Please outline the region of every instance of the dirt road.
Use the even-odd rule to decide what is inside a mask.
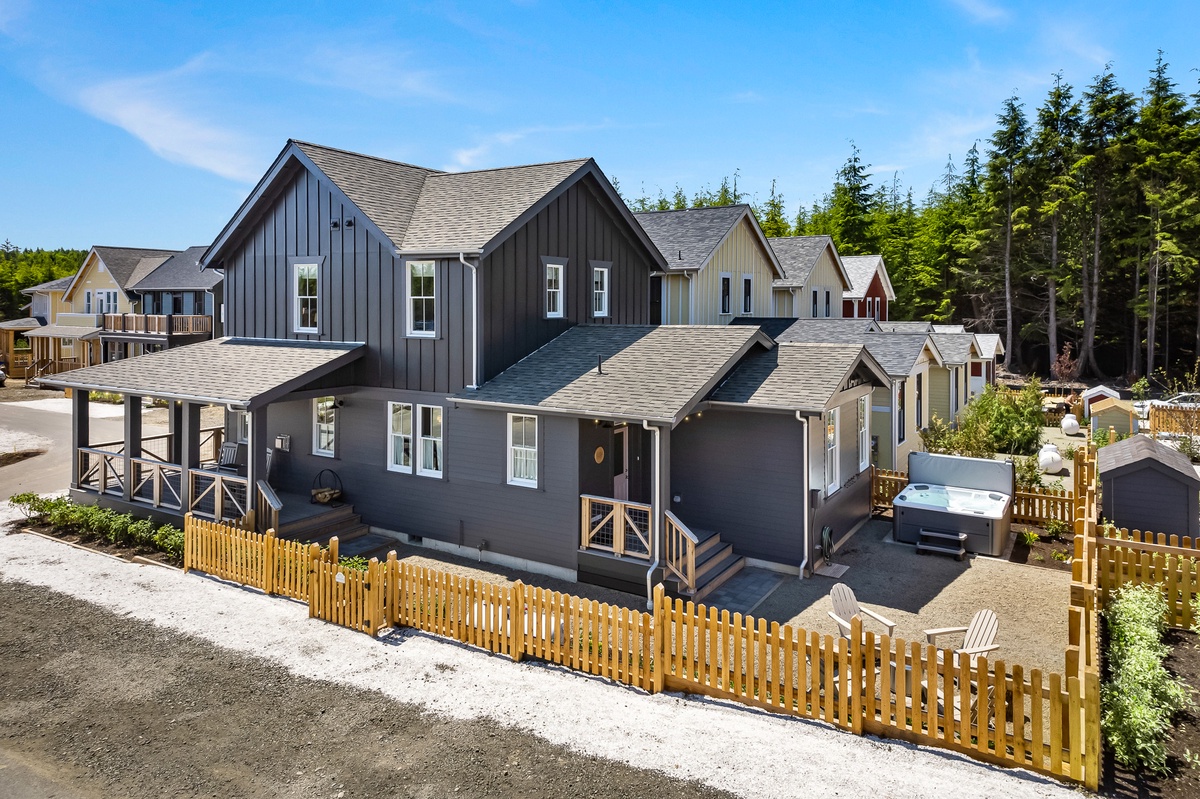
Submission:
[[[501,796],[540,797],[715,797],[728,795],[712,788],[570,751],[535,736],[490,722],[448,720],[375,694],[293,676],[284,668],[140,621],[132,620],[47,589],[0,581],[0,766],[11,763],[15,770],[0,769],[0,797],[78,796],[363,797]],[[9,782],[4,773],[23,775],[23,781]]]

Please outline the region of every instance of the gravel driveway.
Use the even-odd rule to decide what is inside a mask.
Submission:
[[[946,752],[845,734],[818,723],[774,716],[726,703],[668,694],[652,696],[532,661],[516,663],[406,629],[379,640],[307,618],[305,606],[206,578],[152,566],[137,566],[20,533],[0,537],[0,647],[0,731],[17,730],[3,745],[27,747],[105,788],[102,793],[281,796],[378,796],[382,775],[391,776],[386,794],[447,795],[460,785],[465,795],[717,795],[717,790],[748,797],[826,796],[935,797],[943,796],[1074,797],[1074,790],[1024,772],[988,767]],[[107,609],[104,613],[74,600],[10,583],[40,586]],[[200,736],[177,732],[197,724]],[[131,788],[145,780],[150,787],[141,793]]]

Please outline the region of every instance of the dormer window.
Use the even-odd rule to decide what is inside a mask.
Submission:
[[[298,263],[293,266],[294,274],[293,288],[294,300],[294,333],[318,333],[318,265],[314,263]]]

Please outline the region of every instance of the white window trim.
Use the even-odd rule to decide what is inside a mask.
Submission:
[[[406,319],[406,335],[410,337],[429,338],[436,338],[438,324],[437,315],[437,275],[436,262],[431,260],[409,261],[405,263],[405,292],[407,308]],[[416,298],[412,293],[412,270],[414,266],[428,266],[433,268],[433,294],[427,299],[432,299],[434,305],[433,330],[416,330],[413,325],[415,317],[414,310],[414,302]]]
[[[507,414],[507,446],[508,456],[507,481],[509,485],[532,488],[538,488],[538,479],[519,478],[514,476],[513,464],[515,451],[519,449],[533,452],[534,460],[534,468],[535,476],[540,470],[540,432],[537,416],[528,414]],[[535,442],[533,447],[523,446],[518,447],[514,445],[512,438],[513,421],[517,418],[534,419]]]
[[[814,287],[812,290],[811,318],[818,318],[819,302],[819,289]]]
[[[321,457],[335,457],[337,442],[337,415],[336,400],[331,396],[313,398],[312,404],[312,454]],[[332,437],[334,445],[333,449],[322,449],[319,445],[319,429],[318,415],[320,402],[324,399],[332,400],[333,406],[333,421],[330,426],[332,427]]]
[[[753,281],[753,275],[749,273],[742,273],[742,284],[741,303],[743,315],[753,315],[754,290]],[[746,290],[748,284],[750,290],[749,297],[746,296]],[[746,306],[748,301],[749,307]]]
[[[388,401],[387,406],[387,471],[408,474],[413,474],[413,466],[416,460],[416,451],[414,429],[416,418],[413,403]],[[394,457],[395,450],[393,441],[397,437],[404,437],[404,433],[395,433],[392,429],[392,418],[395,406],[406,406],[409,410],[409,428],[407,436],[409,442],[410,464],[406,466],[396,463]]]
[[[441,406],[417,405],[414,417],[415,464],[416,474],[420,476],[440,478],[443,476],[445,455],[445,419],[444,410]],[[435,439],[431,435],[430,440],[437,440],[440,445],[439,450],[441,454],[441,464],[438,470],[426,468],[424,462],[424,442],[425,438],[422,434],[421,425],[422,411],[426,409],[436,410],[440,416],[442,429],[441,436]]]
[[[592,306],[594,318],[607,318],[609,314],[610,284],[610,269],[607,267],[593,267],[592,272]],[[598,292],[595,287],[597,275],[603,273],[603,290]],[[602,310],[596,310],[597,299],[602,299]]]
[[[832,318],[832,291],[828,288],[824,290],[824,318]]]
[[[870,416],[871,410],[870,395],[865,395],[858,400],[859,428],[859,466],[860,472],[868,468],[870,460]]]
[[[565,318],[566,282],[566,271],[565,264],[559,263],[545,263],[544,268],[544,297],[546,318]],[[550,289],[550,277],[552,269],[558,271],[558,289]],[[550,298],[555,292],[558,296],[557,310],[552,312],[550,308]]]
[[[319,281],[320,267],[318,262],[294,262],[292,266],[292,290],[293,332],[314,334],[319,332],[319,323],[320,315],[319,310],[320,296]],[[316,273],[314,282],[316,286],[316,292],[312,295],[304,295],[304,299],[312,298],[316,304],[317,326],[309,327],[301,327],[301,297],[299,293],[300,269],[306,267],[312,267]]]
[[[719,273],[718,288],[718,315],[723,316],[732,315],[733,302],[732,285],[732,273],[726,272]],[[725,296],[724,291],[724,287],[728,280],[729,290],[728,298],[729,302],[728,310],[724,305]]]
[[[249,444],[249,434],[250,414],[245,411],[236,410],[231,412],[232,420],[231,426],[234,436],[234,440],[238,443]]]
[[[824,437],[822,442],[825,458],[826,495],[831,495],[837,491],[840,486],[840,446],[839,409],[835,408],[826,412],[826,417],[823,421],[823,431]],[[834,430],[832,449],[828,443],[828,427],[831,421]],[[832,465],[832,472],[829,471]]]
[[[84,314],[90,314],[93,312],[93,296],[91,290],[85,290],[84,295],[85,303]]]
[[[900,380],[897,386],[896,396],[893,401],[894,411],[898,421],[896,437],[896,445],[897,447],[906,441],[908,435],[906,414],[907,416],[908,404],[906,395],[908,380]]]

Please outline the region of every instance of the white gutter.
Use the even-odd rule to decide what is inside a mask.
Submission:
[[[472,275],[472,384],[466,388],[477,389],[479,385],[478,374],[479,357],[478,332],[478,301],[479,291],[477,266],[470,263],[464,258],[464,252],[459,252],[458,256],[459,262],[465,267],[471,269]]]
[[[653,575],[659,566],[661,558],[661,530],[662,526],[661,491],[661,430],[656,426],[650,425],[648,420],[642,420],[642,427],[653,433],[653,454],[654,462],[651,503],[651,528],[653,539],[653,560],[646,572],[647,608],[653,608]]]
[[[804,543],[803,559],[799,569],[799,576],[802,581],[810,558],[811,544],[810,484],[811,454],[809,447],[809,429],[808,418],[800,411],[795,411],[795,417],[802,425],[802,444],[804,455],[804,467],[802,471],[802,484]]]

